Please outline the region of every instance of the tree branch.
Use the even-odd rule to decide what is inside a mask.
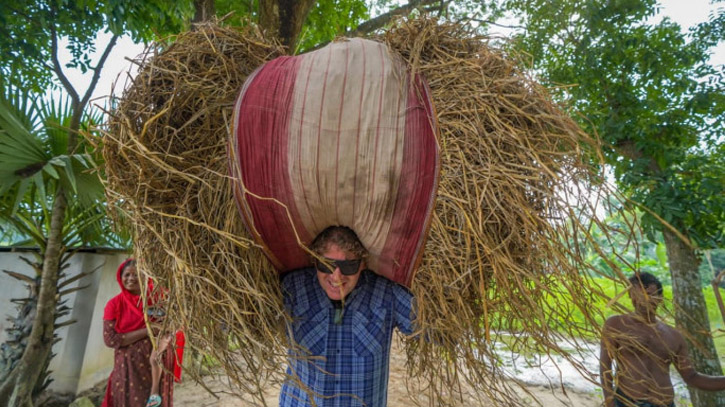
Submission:
[[[344,34],[347,37],[353,37],[362,36],[378,29],[384,26],[390,22],[395,18],[403,15],[407,15],[419,6],[428,5],[438,2],[440,0],[409,0],[408,4],[399,7],[379,16],[362,23],[356,29],[348,31]]]
[[[100,74],[105,63],[112,49],[115,45],[119,37],[118,33],[111,38],[105,49],[103,54],[99,60],[95,68],[93,68],[94,73],[90,84],[87,89],[85,94],[80,102],[80,110],[82,110],[88,102],[95,88],[100,77]]]
[[[507,25],[494,22],[496,21],[491,20],[477,19],[473,18],[469,20],[471,21],[475,21],[481,24],[489,25],[515,30],[523,30],[527,27],[524,26],[518,25]]]
[[[74,104],[78,104],[80,100],[79,96],[73,86],[63,72],[60,63],[58,59],[58,44],[57,33],[54,26],[50,25],[51,37],[51,55],[53,66],[52,65],[53,70],[61,82],[63,86],[69,94]]]

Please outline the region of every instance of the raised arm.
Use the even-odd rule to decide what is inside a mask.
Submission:
[[[611,318],[606,321],[602,330],[602,334],[600,344],[600,381],[603,393],[605,407],[614,407],[615,403],[614,404],[613,363],[612,354],[614,347],[612,336],[612,325],[614,321]]]
[[[413,323],[415,316],[415,300],[411,292],[403,286],[396,284],[392,287],[394,295],[394,312],[393,316],[395,326],[405,335],[410,336],[415,330]]]
[[[677,344],[677,352],[674,359],[674,365],[687,385],[703,390],[710,391],[718,391],[725,390],[725,376],[714,376],[698,373],[693,366],[689,357],[687,346],[684,338],[680,332],[673,330],[673,335],[675,336]]]

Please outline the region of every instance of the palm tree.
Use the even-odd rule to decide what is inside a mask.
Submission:
[[[0,399],[11,400],[10,405],[25,405],[49,384],[48,369],[52,345],[58,340],[54,332],[61,326],[55,322],[70,311],[63,297],[83,287],[68,289],[70,285],[86,275],[82,273],[67,273],[71,256],[80,248],[91,246],[127,246],[122,238],[111,232],[105,213],[104,190],[98,175],[89,171],[96,167],[86,142],[76,133],[91,131],[90,125],[100,122],[100,115],[96,113],[82,117],[75,130],[69,129],[75,113],[74,105],[69,98],[46,101],[16,89],[8,89],[0,98],[0,235],[0,241],[9,241],[12,245],[38,247],[32,259],[22,258],[36,273],[30,276],[12,271],[3,271],[24,282],[29,289],[26,298],[12,299],[18,306],[18,312],[8,330],[8,339],[0,348]],[[49,267],[56,271],[50,277],[45,272]],[[30,346],[36,351],[26,352]]]

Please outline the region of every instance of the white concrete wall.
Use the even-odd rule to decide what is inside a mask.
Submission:
[[[82,272],[96,271],[63,289],[82,286],[86,288],[64,296],[67,306],[71,308],[71,313],[58,321],[59,323],[70,320],[76,320],[74,324],[60,328],[56,333],[61,340],[55,344],[53,351],[56,355],[51,362],[50,368],[53,381],[50,388],[57,391],[76,393],[88,388],[107,377],[113,365],[113,351],[104,345],[102,335],[102,323],[103,309],[107,301],[120,291],[115,276],[117,266],[128,256],[123,253],[78,253],[71,258],[70,267],[65,271],[68,278]],[[0,273],[0,343],[4,342],[7,335],[5,331],[9,323],[5,318],[16,313],[15,305],[9,301],[13,298],[21,298],[28,293],[22,283],[4,273]],[[19,258],[22,256],[33,260],[33,253],[0,252],[0,269],[9,270],[31,276],[35,275],[33,270]]]

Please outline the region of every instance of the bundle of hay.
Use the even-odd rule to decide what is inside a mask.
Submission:
[[[420,328],[429,334],[406,341],[410,375],[431,385],[434,405],[455,403],[454,391],[465,381],[496,405],[517,405],[492,350],[504,331],[513,335],[506,341],[513,350],[562,351],[557,343],[563,339],[590,335],[596,311],[587,307],[593,292],[586,287],[579,248],[591,242],[574,238],[583,226],[577,219],[588,207],[591,177],[584,155],[597,147],[551,100],[545,91],[521,71],[511,59],[459,25],[420,19],[399,24],[379,38],[428,80],[438,115],[442,169],[436,206],[423,259],[412,285],[418,306]],[[285,316],[276,273],[248,235],[234,202],[227,153],[228,132],[233,104],[245,78],[257,67],[284,52],[251,28],[241,33],[209,24],[176,38],[171,46],[155,45],[140,63],[141,71],[116,105],[104,143],[109,201],[133,227],[140,269],[169,290],[168,323],[185,328],[190,346],[218,360],[242,392],[261,393],[269,376],[282,371],[286,341],[282,327]],[[569,322],[576,311],[589,323],[579,325]]]
[[[252,29],[240,32],[210,24],[176,37],[169,45],[158,43],[147,50],[137,75],[113,110],[108,133],[104,135],[103,153],[106,164],[108,202],[117,209],[118,219],[131,225],[134,236],[134,255],[139,258],[139,269],[169,290],[166,323],[185,330],[191,350],[197,350],[224,365],[242,391],[253,391],[265,373],[278,368],[277,353],[283,353],[279,328],[284,314],[276,273],[249,239],[235,204],[228,174],[227,139],[234,101],[246,77],[263,63],[283,54],[283,47],[264,39],[260,33]],[[234,348],[246,362],[231,357]]]
[[[420,20],[399,24],[378,39],[405,58],[413,71],[422,73],[429,83],[439,122],[442,168],[436,209],[422,265],[417,272],[412,288],[419,305],[419,323],[444,338],[445,357],[438,357],[434,344],[420,339],[408,343],[408,361],[414,374],[428,378],[439,399],[444,401],[461,378],[489,398],[508,405],[514,403],[492,348],[503,341],[514,352],[552,352],[568,356],[560,347],[561,340],[591,336],[597,310],[590,310],[591,291],[580,268],[587,267],[577,249],[592,242],[570,240],[584,226],[576,218],[591,209],[587,198],[597,193],[590,188],[594,179],[585,154],[597,152],[597,145],[552,101],[546,90],[524,74],[513,57],[487,45],[486,38],[478,37],[460,25]],[[579,312],[591,323],[575,324],[572,315]]]

